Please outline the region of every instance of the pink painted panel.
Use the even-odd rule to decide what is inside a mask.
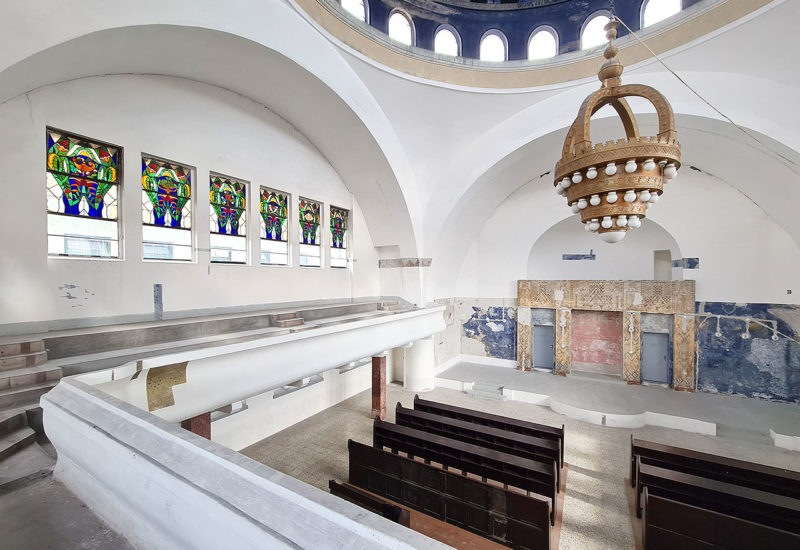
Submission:
[[[617,375],[622,375],[622,312],[612,312],[572,310],[571,350],[572,368],[575,370]]]

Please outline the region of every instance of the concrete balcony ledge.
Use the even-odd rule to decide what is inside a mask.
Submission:
[[[59,453],[54,475],[136,548],[198,548],[266,548],[443,549],[447,546],[391,522],[185,430],[72,377],[65,379],[42,399],[45,429]]]

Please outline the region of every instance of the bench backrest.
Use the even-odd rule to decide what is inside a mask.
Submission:
[[[492,414],[422,399],[415,395],[414,402],[414,410],[426,412],[504,430],[510,432],[549,439],[557,441],[560,448],[559,467],[563,467],[564,445],[564,426],[556,427],[525,421],[519,419]]]
[[[517,548],[549,550],[550,541],[550,501],[536,496],[528,496],[494,486],[350,440],[348,444],[349,454],[349,480],[352,484],[445,522],[478,534],[501,544]]]
[[[330,493],[368,510],[394,522],[398,523],[409,528],[410,520],[410,515],[408,511],[396,505],[389,503],[384,500],[348,484],[341,484],[333,480],[329,480],[329,487]]]
[[[645,487],[644,494],[645,513],[643,519],[643,550],[665,550],[707,548],[730,550],[777,549],[793,549],[800,548],[800,535],[749,521],[663,497],[649,494],[649,490]]]
[[[401,451],[411,456],[438,463],[445,467],[451,467],[527,491],[531,491],[551,500],[554,509],[556,503],[557,483],[556,463],[549,465],[486,448],[382,421],[376,417],[373,427],[373,446],[377,448],[385,447],[397,451]],[[550,521],[554,521],[553,513]]]

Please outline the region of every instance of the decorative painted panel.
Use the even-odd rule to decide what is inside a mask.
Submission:
[[[246,235],[246,204],[247,186],[245,182],[218,175],[210,175],[210,231],[213,233],[242,236]]]
[[[148,225],[187,229],[191,227],[191,171],[186,167],[169,162],[143,157],[142,162],[142,184],[143,222]]]
[[[673,313],[681,313],[690,314],[695,312],[695,280],[684,280],[682,281],[673,281]]]
[[[464,340],[462,344],[462,352],[468,349],[464,344],[478,344],[484,348],[484,356],[510,360],[516,360],[516,337],[517,333],[516,320],[516,308],[510,307],[489,307],[471,306],[472,314],[462,326]]]
[[[556,318],[555,333],[556,337],[555,370],[555,374],[565,374],[569,373],[571,364],[571,310],[565,308],[561,308],[556,311]]]
[[[47,165],[48,211],[60,214],[110,220],[117,220],[118,192],[117,186],[120,173],[121,150],[117,147],[86,139],[53,130],[47,130]]]
[[[623,379],[631,383],[639,383],[641,380],[641,313],[632,311],[627,311],[623,313]]]
[[[652,313],[673,313],[673,288],[674,286],[672,281],[641,281],[642,309]]]
[[[618,311],[623,309],[624,305],[624,290],[623,281],[571,281],[573,301],[572,308],[585,310]]]
[[[673,388],[694,391],[695,366],[695,319],[693,315],[682,315],[676,314],[674,317],[674,338],[673,342],[674,350],[673,375]]]

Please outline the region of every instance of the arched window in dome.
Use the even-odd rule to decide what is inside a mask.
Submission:
[[[528,59],[532,60],[549,58],[557,55],[558,49],[558,45],[557,34],[555,30],[549,27],[539,27],[533,31],[528,43]]]
[[[501,62],[507,60],[507,40],[504,34],[496,30],[490,30],[485,33],[480,43],[480,48],[479,57],[481,61]]]
[[[362,21],[367,22],[367,13],[368,7],[367,0],[341,0],[341,4],[345,11],[346,11]]]
[[[461,49],[460,37],[455,29],[448,25],[443,25],[436,31],[434,43],[434,51],[440,54],[452,56],[456,56],[460,55]]]
[[[389,37],[405,45],[413,45],[413,26],[410,17],[403,12],[399,11],[394,11],[389,19],[388,26],[388,31]]]
[[[595,47],[607,43],[604,27],[609,21],[609,12],[601,11],[594,14],[587,19],[581,32],[581,49],[586,49]]]
[[[681,11],[682,7],[682,0],[645,0],[642,5],[641,20],[641,27],[644,28],[659,22]]]

